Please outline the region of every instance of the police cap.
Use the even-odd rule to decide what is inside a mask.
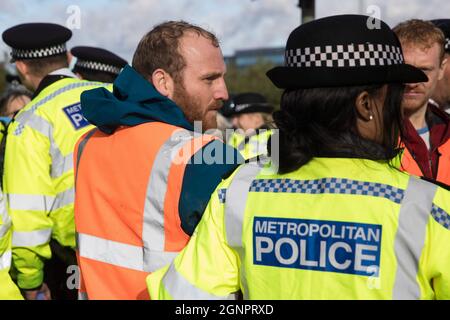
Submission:
[[[71,54],[77,58],[77,61],[74,67],[74,72],[85,70],[98,71],[110,73],[115,75],[119,74],[121,70],[128,62],[117,55],[107,50],[100,48],[84,46],[78,46],[71,49]]]
[[[13,61],[18,60],[43,58],[62,54],[66,52],[66,43],[71,37],[73,33],[69,29],[57,24],[47,23],[28,23],[17,25],[4,31],[2,35],[4,42],[12,48],[11,56]]]
[[[448,53],[450,53],[450,19],[438,19],[430,21],[436,26],[441,29],[445,36],[445,51]]]
[[[233,97],[232,102],[230,106],[232,110],[231,115],[237,115],[247,113],[253,113],[257,112],[266,113],[273,113],[274,107],[267,101],[265,97],[260,94],[256,93],[249,92],[247,93],[242,93],[238,94]]]

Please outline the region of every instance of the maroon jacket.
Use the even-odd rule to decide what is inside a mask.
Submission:
[[[405,127],[403,142],[421,170],[423,175],[428,178],[433,179],[437,178],[439,163],[441,155],[438,148],[447,142],[450,137],[450,116],[446,113],[435,106],[429,103],[426,114],[426,122],[429,128],[430,140],[430,149],[429,152],[426,145],[413,126],[409,119],[405,119],[404,123]]]

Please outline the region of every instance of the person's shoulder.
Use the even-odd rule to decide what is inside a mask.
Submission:
[[[226,167],[236,167],[240,164],[244,163],[244,160],[241,154],[236,149],[219,139],[213,139],[205,144],[193,155],[192,160],[190,164],[199,165],[213,165],[217,167],[225,166]]]

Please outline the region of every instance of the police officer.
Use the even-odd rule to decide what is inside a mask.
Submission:
[[[216,189],[202,219],[188,245],[170,265],[148,276],[149,294],[154,299],[217,299],[232,298],[234,292],[241,290],[246,299],[450,299],[450,294],[450,195],[448,191],[400,171],[389,163],[397,153],[398,133],[403,121],[400,106],[404,83],[427,81],[422,71],[404,63],[399,42],[392,30],[382,21],[375,21],[381,28],[367,29],[368,16],[342,15],[323,18],[301,25],[290,34],[286,49],[286,65],[269,70],[268,76],[277,87],[285,89],[281,102],[281,110],[273,115],[279,131],[279,162],[264,166],[253,163],[243,165]]]
[[[8,212],[11,218],[14,232],[12,238],[12,257],[17,276],[16,280],[26,299],[50,299],[50,293],[44,279],[52,289],[54,298],[67,298],[76,297],[75,283],[69,292],[66,283],[67,265],[76,265],[75,252],[75,233],[73,207],[74,187],[72,152],[76,141],[84,133],[92,127],[82,116],[79,102],[81,91],[98,87],[99,84],[79,80],[68,68],[66,42],[71,38],[72,32],[63,26],[47,23],[28,23],[15,26],[3,32],[3,41],[12,48],[11,56],[25,84],[34,90],[33,100],[17,114],[13,122],[9,125],[5,153],[4,185],[8,200]],[[44,262],[52,257],[47,263],[44,276]]]
[[[261,155],[267,155],[267,143],[271,134],[272,120],[271,115],[274,109],[272,105],[268,103],[265,97],[260,94],[251,92],[236,94],[238,95],[234,96],[230,105],[230,115],[233,126],[235,129],[226,142],[241,152],[244,159],[249,159]]]
[[[19,289],[11,278],[9,273],[11,264],[11,244],[12,238],[11,219],[6,210],[6,198],[3,192],[2,182],[0,179],[0,285],[0,300],[11,299],[23,299]],[[6,70],[7,71],[6,78],[7,85],[6,89],[0,96],[0,177],[3,177],[4,143],[4,139],[6,132],[8,126],[14,113],[30,101],[31,93],[19,83],[20,79],[13,68],[7,65]]]
[[[115,54],[105,49],[86,46],[78,46],[71,49],[71,54],[77,58],[73,70],[80,78],[91,81],[96,81],[108,83],[112,83],[118,75],[122,69],[128,62]]]

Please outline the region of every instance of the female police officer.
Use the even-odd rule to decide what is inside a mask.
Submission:
[[[279,160],[277,174],[256,164],[243,165],[217,188],[189,244],[171,265],[150,275],[147,279],[151,299],[230,299],[236,291],[241,290],[245,299],[450,299],[450,195],[448,191],[397,170],[392,159],[397,155],[398,137],[401,130],[401,101],[404,83],[426,81],[426,76],[421,71],[405,64],[397,38],[385,23],[365,16],[344,15],[324,18],[302,25],[292,32],[287,42],[285,66],[272,69],[267,74],[275,85],[285,89],[281,103],[281,110],[273,115],[279,130]],[[272,161],[277,158],[272,148]]]

